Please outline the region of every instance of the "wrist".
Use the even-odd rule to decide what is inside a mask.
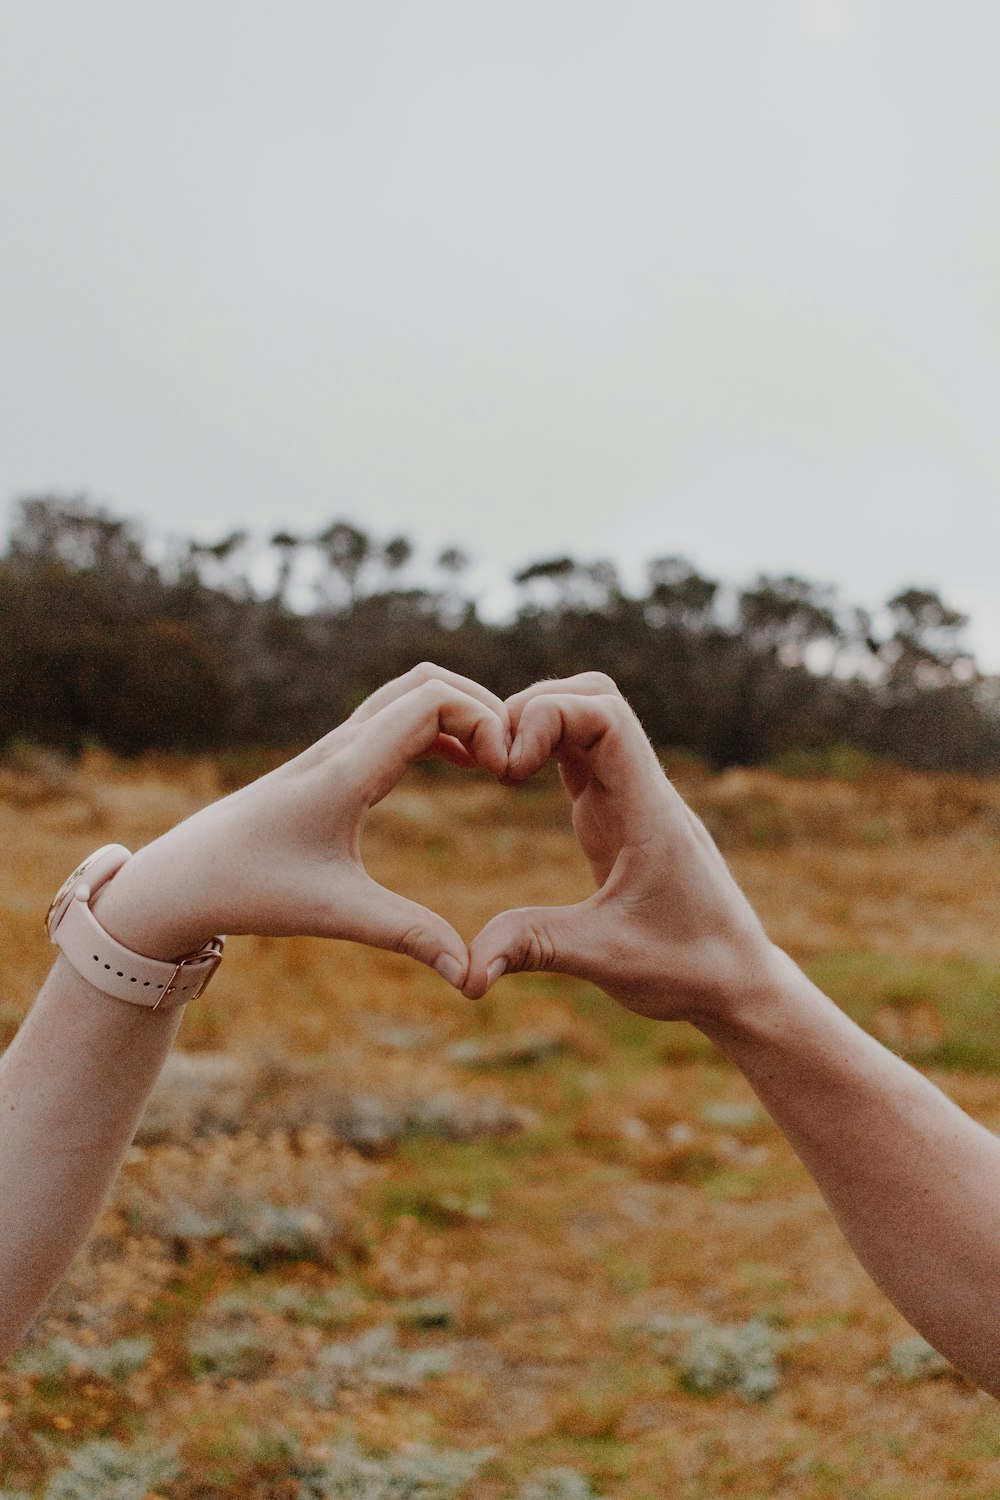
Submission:
[[[96,892],[90,904],[94,915],[109,935],[134,952],[153,959],[172,962],[187,954],[198,951],[214,934],[206,918],[192,903],[191,894],[196,885],[195,871],[174,868],[172,861],[160,862],[152,852],[157,846],[151,845],[140,851],[111,879]]]
[[[810,996],[817,998],[819,994],[809,979],[787,953],[769,941],[765,950],[747,965],[741,981],[727,988],[712,1006],[702,1008],[688,1019],[725,1053],[742,1052],[748,1047],[767,1048],[797,1024],[809,1006]]]
[[[175,924],[170,903],[162,901],[161,881],[152,900],[138,898],[133,882],[126,873],[114,902],[105,897],[101,922],[94,910],[99,894],[124,871],[131,872],[133,857],[123,845],[107,844],[92,853],[73,870],[53,897],[44,921],[49,937],[81,977],[113,999],[153,1009],[178,1007],[201,995],[221,961],[225,938],[218,935],[191,949],[191,935],[202,924]]]
[[[706,939],[685,952],[682,963],[672,954],[668,971],[656,986],[655,1002],[646,1012],[657,1019],[688,1022],[715,1041],[717,1033],[729,1028],[755,1027],[786,984],[791,961],[762,934],[759,941],[744,944],[722,939]]]

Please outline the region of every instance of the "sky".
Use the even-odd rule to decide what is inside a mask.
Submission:
[[[985,666],[1000,671],[1000,110],[1000,6],[982,0],[503,0],[159,0],[0,0],[0,506],[32,493],[86,494],[152,529],[214,539],[237,527],[308,533],[344,516],[381,538],[406,532],[427,556],[455,542],[476,560],[470,581],[496,609],[513,568],[552,554],[614,558],[637,580],[642,560],[676,553],[729,582],[788,571],[838,586],[846,599],[874,607],[903,585],[929,585],[972,615],[971,640]]]

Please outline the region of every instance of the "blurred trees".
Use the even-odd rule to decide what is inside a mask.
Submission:
[[[657,744],[689,748],[714,765],[762,762],[789,752],[846,744],[920,766],[986,771],[1000,769],[1000,685],[980,673],[962,638],[967,621],[930,589],[905,588],[873,616],[843,603],[833,590],[796,577],[760,577],[741,588],[728,587],[674,556],[652,560],[642,588],[629,591],[610,562],[584,562],[567,555],[529,561],[514,577],[517,603],[509,620],[483,620],[465,582],[471,559],[457,546],[445,548],[417,582],[414,545],[405,535],[381,541],[347,520],[335,520],[310,537],[279,529],[265,544],[238,530],[213,543],[150,541],[137,526],[77,497],[41,496],[19,503],[0,564],[0,745],[19,736],[76,749],[93,740],[126,754],[152,746],[193,750],[214,745],[293,744],[319,736],[384,681],[426,657],[479,679],[504,696],[533,680],[597,668],[615,677]]]
[[[197,748],[216,742],[215,705],[230,713],[232,692],[223,654],[195,619],[168,607],[168,588],[132,526],[80,501],[39,498],[21,504],[5,556],[0,561],[0,741],[24,736],[74,749],[91,739],[128,754],[151,745]]]

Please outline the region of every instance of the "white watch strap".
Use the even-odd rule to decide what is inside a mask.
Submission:
[[[142,957],[120,944],[103,929],[89,908],[89,888],[82,884],[58,924],[53,939],[79,974],[104,992],[118,999],[151,1008],[168,1008],[183,1005],[200,994],[221,960],[221,944],[173,963]]]

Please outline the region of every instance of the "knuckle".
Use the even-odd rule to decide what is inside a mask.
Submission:
[[[520,929],[509,956],[509,967],[511,971],[539,972],[555,968],[556,952],[551,935],[542,922],[535,918],[529,918]]]
[[[422,679],[412,690],[414,697],[429,708],[438,706],[447,695],[446,685],[439,679],[429,676]]]
[[[426,942],[427,933],[416,923],[402,931],[397,937],[393,945],[393,951],[410,958],[418,958],[423,950]]]
[[[591,671],[583,674],[583,683],[589,688],[601,695],[610,694],[620,697],[620,691],[614,679],[604,672],[598,671]]]
[[[553,697],[545,695],[529,699],[522,709],[519,721],[522,726],[529,726],[536,722],[542,723],[553,714]]]
[[[411,674],[419,684],[424,684],[435,679],[440,679],[442,675],[442,669],[434,663],[428,660],[423,660],[413,668]]]
[[[600,694],[602,708],[611,722],[617,726],[621,726],[634,721],[634,714],[626,701],[617,690],[612,694]]]

